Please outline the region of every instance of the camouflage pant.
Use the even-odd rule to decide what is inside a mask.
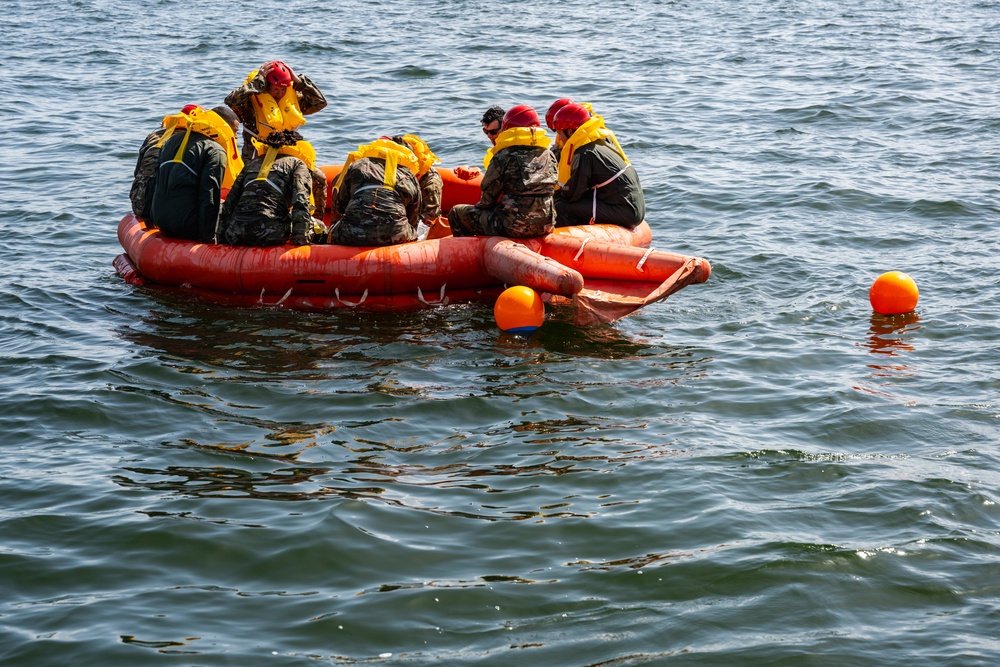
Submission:
[[[473,205],[460,204],[454,206],[448,214],[448,219],[454,236],[503,236],[513,238],[532,238],[544,235],[552,231],[552,226],[549,217],[530,216],[526,219],[517,219],[510,221],[504,219],[492,210],[479,208]]]

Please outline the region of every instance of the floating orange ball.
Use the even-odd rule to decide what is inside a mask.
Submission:
[[[494,307],[494,314],[495,320],[500,329],[506,332],[518,334],[529,334],[535,331],[542,323],[544,319],[544,305],[541,298],[533,289],[523,286],[515,286],[506,289],[498,298]]]
[[[891,271],[881,275],[873,282],[869,295],[870,303],[875,312],[884,315],[892,315],[912,312],[916,307],[918,300],[918,289],[916,283],[907,274],[897,271]]]

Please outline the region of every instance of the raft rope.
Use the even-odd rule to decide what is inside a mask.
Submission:
[[[591,237],[588,237],[583,240],[583,242],[573,260],[574,262],[578,260],[582,254],[586,245],[591,239]]]
[[[648,248],[636,266],[636,270],[641,271],[645,262],[653,250],[652,248]]]
[[[355,303],[352,303],[341,298],[339,292],[339,288],[335,288],[335,295],[339,302],[345,305],[353,308],[362,304],[366,299],[368,295],[368,289],[365,289],[359,301]]]
[[[626,166],[613,176],[605,181],[592,187],[593,192],[592,211],[592,217],[589,224],[596,224],[597,190],[609,184],[618,178],[629,168],[630,164],[626,164]]]
[[[445,297],[445,292],[447,284],[446,283],[441,286],[438,301],[434,302],[430,302],[425,299],[419,285],[417,291],[418,300],[427,305],[446,305],[449,301],[449,299]]]

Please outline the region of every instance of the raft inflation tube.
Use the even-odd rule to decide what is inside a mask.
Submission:
[[[184,288],[214,302],[237,306],[276,306],[306,310],[358,308],[377,310],[411,310],[464,301],[492,302],[505,287],[516,284],[533,288],[554,305],[572,306],[574,323],[584,326],[613,321],[691,284],[707,281],[712,269],[705,259],[650,250],[651,232],[645,221],[633,230],[606,224],[559,228],[552,234],[534,239],[510,239],[499,237],[447,237],[374,248],[331,245],[254,247],[204,244],[168,238],[130,212],[119,222],[118,237],[125,252],[112,262],[120,275],[130,284]],[[458,203],[475,203],[480,198],[479,179],[461,180],[451,170],[438,168],[444,182],[443,211]],[[329,182],[334,182],[340,166],[323,167]]]

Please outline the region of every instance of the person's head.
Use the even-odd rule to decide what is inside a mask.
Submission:
[[[516,105],[507,111],[503,117],[502,126],[502,130],[506,130],[514,127],[529,127],[540,128],[541,126],[539,118],[536,111],[531,107],[527,105]]]
[[[554,120],[555,114],[566,105],[575,103],[569,98],[560,98],[551,104],[545,115],[546,126],[551,130],[556,130],[553,124]]]
[[[572,103],[564,106],[556,113],[553,119],[553,128],[557,133],[557,142],[560,146],[567,141],[579,127],[592,118],[590,113],[583,105]]]
[[[217,106],[212,109],[212,111],[224,119],[230,126],[235,134],[239,129],[239,119],[233,110],[227,106]]]
[[[481,121],[483,131],[489,138],[491,143],[495,144],[497,135],[501,132],[502,120],[506,111],[501,106],[491,106],[483,115]]]
[[[264,73],[268,88],[267,92],[276,99],[283,97],[288,87],[292,85],[293,81],[291,71],[286,64],[280,61],[272,61],[263,65],[261,69]]]

